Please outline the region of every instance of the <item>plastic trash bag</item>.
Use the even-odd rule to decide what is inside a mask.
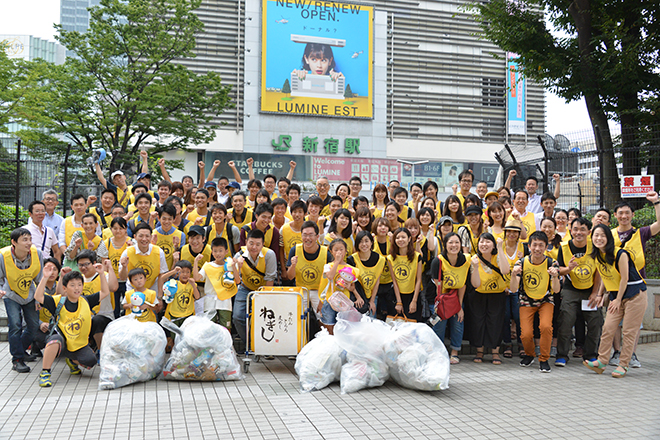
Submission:
[[[176,334],[175,341],[170,357],[162,371],[165,379],[170,380],[203,381],[215,381],[240,380],[244,378],[240,365],[233,348],[233,342],[230,332],[224,327],[211,321],[208,316],[192,316],[186,319],[180,328],[173,324],[165,318],[161,320],[161,325]]]
[[[305,345],[297,356],[295,364],[295,370],[298,375],[301,389],[304,392],[319,390],[340,379],[343,359],[343,349],[337,344],[334,336],[329,334],[327,330],[324,328],[317,333],[314,339]]]
[[[358,321],[355,313],[343,312],[338,315],[338,321],[334,328],[335,338],[340,347],[345,350],[347,363],[342,366],[340,381],[341,390],[342,394],[354,392],[364,388],[381,386],[389,379],[389,371],[383,346],[389,340],[390,326],[383,322],[364,316]]]
[[[160,326],[154,322],[139,322],[132,314],[115,320],[108,325],[104,333],[100,353],[100,361],[99,390],[109,390],[125,386],[133,383],[147,381],[156,377],[162,371],[165,355],[165,349],[167,342],[165,334]]]
[[[408,388],[429,391],[447,389],[449,385],[450,369],[449,357],[444,345],[428,325],[421,323],[396,323],[390,333],[390,339],[385,343],[384,348],[391,378],[400,385]]]

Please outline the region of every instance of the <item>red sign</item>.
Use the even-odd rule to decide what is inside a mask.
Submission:
[[[621,197],[626,198],[645,197],[647,193],[654,190],[654,175],[638,175],[636,176],[623,176],[621,179]]]
[[[364,188],[371,184],[382,183],[386,184],[392,180],[401,180],[401,164],[394,160],[384,159],[350,158],[338,157],[312,157],[312,179],[315,180],[321,177],[326,177],[332,182],[348,182],[352,176],[357,175],[362,179]]]

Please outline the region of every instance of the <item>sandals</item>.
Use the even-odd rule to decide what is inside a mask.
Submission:
[[[611,373],[612,377],[617,378],[622,378],[627,375],[628,368],[619,366]]]
[[[500,365],[502,364],[502,360],[500,358],[498,353],[493,353],[492,356],[492,364],[495,365]]]
[[[506,346],[503,353],[503,357],[509,359],[513,357],[512,351],[512,347],[510,346]]]
[[[457,355],[454,355],[450,356],[450,364],[454,365],[459,363],[460,361],[459,357]]]
[[[601,374],[604,372],[606,365],[602,363],[598,360],[592,361],[584,360],[583,363],[586,367],[599,374]]]
[[[476,356],[473,360],[473,362],[477,363],[481,363],[483,362],[483,358],[484,354],[483,352],[477,352]]]

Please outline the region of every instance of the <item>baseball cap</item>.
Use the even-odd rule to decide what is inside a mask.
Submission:
[[[151,174],[149,173],[139,173],[137,177],[138,180],[145,178],[151,179]]]
[[[212,188],[217,188],[217,184],[213,181],[207,181],[204,185],[205,188],[214,187]]]
[[[500,196],[498,192],[494,191],[489,191],[484,197],[484,199],[486,199],[492,196],[495,196],[497,200]]]
[[[465,215],[475,214],[482,215],[483,213],[482,209],[475,205],[470,205],[465,211]]]
[[[190,227],[188,234],[188,236],[195,235],[205,236],[205,231],[203,227],[198,225],[194,225]]]
[[[453,224],[453,221],[451,217],[449,216],[445,216],[441,217],[438,223],[438,225],[441,225],[448,221]]]
[[[124,175],[124,174],[121,170],[118,170],[114,171],[111,175],[111,180],[112,180],[118,175]]]
[[[236,189],[240,189],[240,184],[237,182],[232,182],[228,184],[227,187],[231,187]]]

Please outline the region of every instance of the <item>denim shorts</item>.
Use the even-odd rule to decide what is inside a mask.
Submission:
[[[337,321],[336,317],[338,312],[333,309],[327,300],[323,304],[321,312],[321,317],[320,319],[323,324],[328,325],[335,325]]]

